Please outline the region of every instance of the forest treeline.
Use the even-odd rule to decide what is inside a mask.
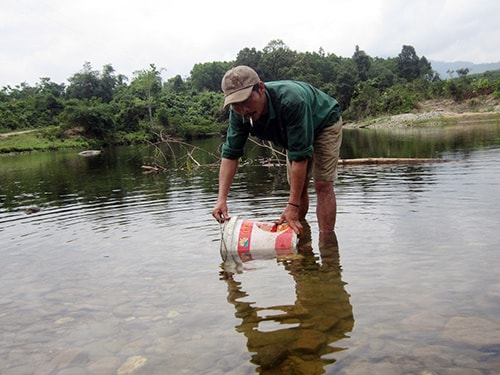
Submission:
[[[82,69],[67,79],[68,84],[52,82],[47,76],[33,86],[23,83],[14,87],[6,86],[0,90],[0,133],[30,129],[42,129],[45,137],[56,139],[81,137],[111,144],[125,144],[154,140],[160,134],[177,138],[188,139],[213,136],[223,132],[228,113],[222,108],[223,100],[220,83],[225,72],[232,67],[241,64],[252,66],[264,81],[291,79],[309,82],[336,98],[341,104],[345,121],[354,121],[386,114],[394,114],[414,111],[419,102],[427,99],[446,98],[458,101],[490,94],[500,97],[500,70],[471,76],[466,68],[448,72],[451,77],[440,77],[425,57],[419,57],[413,46],[404,45],[398,57],[385,58],[371,57],[356,46],[352,57],[348,58],[326,53],[321,49],[317,52],[299,52],[292,50],[281,40],[273,40],[264,49],[246,48],[240,50],[234,61],[200,63],[194,65],[188,77],[176,76],[165,81],[161,77],[162,70],[153,64],[145,69],[136,71],[131,79],[115,71],[111,64],[105,65],[101,71],[94,69],[88,61]]]

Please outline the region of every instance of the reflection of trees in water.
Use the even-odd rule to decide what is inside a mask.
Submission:
[[[369,133],[362,129],[344,129],[341,153],[341,159],[348,159],[370,157],[410,157],[429,158],[440,157],[445,153],[460,151],[467,155],[475,150],[482,149],[491,145],[499,145],[498,135],[500,130],[498,123],[477,121],[472,127],[470,123],[459,125],[443,126],[412,127],[371,129]]]
[[[253,302],[243,302],[242,299],[248,296],[240,282],[235,281],[233,273],[223,273],[223,277],[228,286],[228,300],[236,309],[235,316],[242,321],[235,329],[247,336],[247,348],[252,354],[252,362],[259,366],[259,372],[265,374],[322,374],[326,365],[336,361],[330,357],[322,358],[327,354],[346,349],[346,348],[332,346],[333,343],[346,337],[346,333],[352,330],[354,323],[352,308],[342,280],[337,240],[334,232],[320,239],[319,249],[321,257],[315,256],[310,245],[310,229],[308,235],[309,241],[301,240],[300,251],[303,257],[281,261],[285,268],[295,280],[296,302],[292,305],[285,305],[258,307],[252,306]],[[271,323],[280,328],[270,331],[263,331],[258,325]]]

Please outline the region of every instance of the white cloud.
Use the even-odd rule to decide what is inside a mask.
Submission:
[[[42,77],[49,77],[55,82],[62,82],[81,69],[84,62],[89,61],[95,69],[100,70],[104,64],[112,64],[116,71],[131,78],[134,71],[145,69],[152,63],[167,70],[166,76],[187,76],[194,64],[210,61],[223,61],[234,60],[238,52],[245,47],[263,49],[272,39],[282,39],[290,48],[300,52],[324,50],[342,56],[352,56],[356,45],[372,56],[397,56],[405,43],[414,46],[418,55],[434,60],[452,61],[463,60],[479,63],[500,61],[500,52],[497,47],[500,40],[500,4],[495,0],[479,0],[473,3],[462,0],[423,0],[411,2],[403,0],[353,0],[349,1],[315,0],[299,3],[280,1],[256,0],[252,2],[183,0],[172,2],[161,0],[16,0],[0,0],[0,86],[17,84],[24,81],[34,85]]]
[[[418,55],[425,55],[428,59],[447,61],[469,61],[477,63],[500,61],[500,51],[495,47],[500,41],[500,3],[494,0],[479,0],[473,3],[461,0],[442,0],[438,1],[428,0],[409,2],[394,0],[383,1],[382,13],[380,19],[382,23],[376,32],[377,38],[374,42],[386,44],[379,51],[386,55],[395,56],[394,50],[404,44],[414,46]],[[373,44],[369,47],[377,50],[377,46]]]

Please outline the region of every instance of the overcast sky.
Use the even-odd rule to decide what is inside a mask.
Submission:
[[[38,83],[41,77],[49,77],[53,82],[64,83],[72,75],[81,70],[85,62],[90,62],[93,69],[101,71],[104,64],[111,64],[117,73],[133,78],[133,71],[147,69],[152,62],[159,68],[165,68],[164,79],[177,75],[188,76],[194,64],[215,61],[230,61],[235,59],[238,52],[245,47],[261,50],[272,40],[281,39],[289,48],[298,52],[317,52],[321,47],[325,52],[351,58],[357,45],[372,57],[397,57],[403,45],[412,45],[419,56],[424,56],[429,60],[483,63],[500,61],[500,1],[496,0],[342,0],[321,0],[295,1],[265,0],[241,1],[212,0],[0,0],[0,87],[25,82],[31,85]]]

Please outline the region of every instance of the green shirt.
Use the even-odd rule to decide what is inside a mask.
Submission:
[[[333,98],[309,84],[296,81],[276,81],[265,83],[265,91],[268,101],[268,114],[262,117],[251,126],[249,120],[239,115],[231,108],[229,116],[229,123],[226,140],[222,148],[222,158],[237,159],[243,155],[245,145],[249,135],[255,136],[261,139],[272,141],[275,145],[288,149],[288,158],[292,161],[299,161],[312,157],[314,137],[320,130],[337,122],[341,115],[339,103]]]

